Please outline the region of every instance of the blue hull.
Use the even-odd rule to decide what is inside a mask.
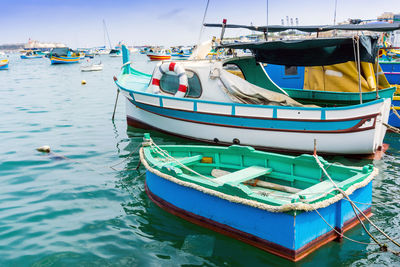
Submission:
[[[157,205],[174,214],[192,222],[246,242],[269,252],[294,261],[300,260],[321,246],[332,240],[337,239],[338,235],[329,227],[315,211],[311,212],[274,213],[245,205],[231,202],[224,199],[209,195],[194,189],[176,184],[147,171],[146,176],[146,190],[149,196]],[[357,224],[354,213],[349,202],[342,200],[317,211],[334,227],[340,232],[344,232]],[[372,181],[368,185],[355,191],[350,197],[352,200],[362,203],[372,203]],[[359,208],[370,216],[370,205],[359,205]]]
[[[390,112],[388,124],[395,127],[400,127],[400,119],[395,113],[392,108],[392,110]],[[395,96],[393,100],[392,99],[392,104],[393,108],[400,107],[400,99],[398,100],[395,98],[399,98]],[[400,115],[400,110],[396,110],[399,115]]]
[[[0,70],[7,70],[8,68],[8,64],[0,66]]]
[[[387,79],[390,84],[400,84],[400,63],[380,62],[380,66],[381,66],[383,72],[384,72]]]

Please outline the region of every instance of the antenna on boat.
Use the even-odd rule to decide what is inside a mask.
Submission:
[[[222,44],[222,42],[225,31],[227,20],[228,19],[223,19],[221,33],[220,40],[220,44]]]

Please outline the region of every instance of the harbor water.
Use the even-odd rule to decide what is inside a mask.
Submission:
[[[0,266],[178,266],[182,265],[217,266],[330,266],[400,265],[400,257],[388,252],[381,252],[359,225],[344,235],[367,244],[355,243],[345,239],[341,242],[331,242],[297,263],[290,262],[241,242],[187,222],[164,211],[149,200],[144,189],[144,167],[137,168],[139,160],[137,150],[145,132],[150,132],[156,144],[184,144],[192,142],[156,132],[126,127],[125,100],[120,94],[114,122],[111,120],[117,92],[112,77],[119,73],[122,62],[121,58],[100,57],[104,67],[103,71],[83,73],[79,69],[79,64],[51,65],[48,59],[21,60],[18,55],[10,55],[9,69],[0,73]],[[373,183],[373,221],[393,238],[400,240],[400,149],[399,134],[388,133],[384,141],[390,146],[381,160],[372,162],[381,171]],[[150,73],[155,63],[148,62],[145,55],[135,54],[131,59],[135,68]],[[371,161],[339,157],[335,157],[328,160],[360,166]],[[375,229],[367,224],[372,234],[396,252],[400,249],[381,237]],[[48,144],[53,151],[49,154],[38,152],[36,148]]]

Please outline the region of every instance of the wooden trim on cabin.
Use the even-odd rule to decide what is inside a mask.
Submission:
[[[244,242],[263,250],[289,260],[296,262],[304,258],[322,246],[340,237],[336,232],[332,230],[308,243],[308,244],[297,250],[293,250],[263,239],[253,235],[231,227],[184,210],[166,201],[152,193],[149,189],[145,180],[145,189],[148,196],[157,206],[174,215],[193,223]],[[339,232],[344,233],[360,223],[355,215],[353,218],[345,222],[343,229]],[[363,211],[366,216],[368,217],[372,216],[371,207]],[[364,216],[359,216],[364,220]]]

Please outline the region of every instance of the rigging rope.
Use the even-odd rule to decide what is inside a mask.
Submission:
[[[382,124],[388,128],[388,130],[389,130],[395,133],[400,134],[400,129],[396,127],[390,125],[386,123],[384,123]]]
[[[118,171],[118,170],[114,168],[116,166],[121,164],[126,161],[135,153],[136,153],[141,146],[143,144],[139,143],[137,147],[130,153],[128,155],[125,159],[120,162],[115,164],[109,167],[112,169],[116,171]]]
[[[313,207],[314,210],[328,226],[339,235],[339,236],[344,238],[350,241],[361,244],[366,245],[379,245],[375,243],[368,243],[360,241],[355,240],[346,236],[342,233],[341,233],[327,222],[323,216],[318,212],[318,210]]]
[[[337,185],[329,175],[320,161],[317,155],[315,154],[313,155],[316,160],[317,164],[318,164],[325,174],[334,185],[341,193],[344,197],[348,199],[356,216],[366,233],[379,245],[381,250],[384,251],[388,251],[388,248],[386,244],[383,244],[378,241],[366,228],[359,215],[356,211],[356,210],[376,229],[390,241],[397,246],[400,247],[400,244],[398,243],[384,232],[377,226],[364,214],[362,210],[361,210],[353,203],[345,192],[337,186]],[[390,251],[393,253],[399,256],[399,252]]]

